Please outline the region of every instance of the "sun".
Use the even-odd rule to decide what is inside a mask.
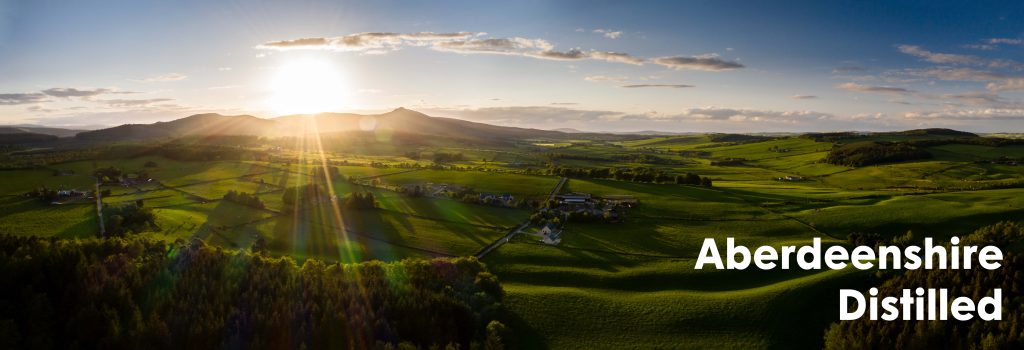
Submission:
[[[309,59],[301,59],[288,62],[277,69],[276,73],[270,81],[270,86],[271,95],[268,102],[271,109],[280,114],[303,114],[338,111],[346,106],[349,89],[343,76],[337,67],[325,60]]]

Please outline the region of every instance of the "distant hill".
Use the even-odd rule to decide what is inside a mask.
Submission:
[[[238,135],[254,135],[258,136],[269,135],[275,130],[276,122],[248,115],[241,115],[227,116],[214,113],[200,114],[168,122],[159,122],[151,124],[127,124],[111,128],[82,132],[75,137],[82,140],[103,141],[119,141],[153,139],[189,136]]]
[[[734,142],[738,143],[755,142],[770,140],[772,139],[772,137],[762,136],[757,135],[739,134],[712,134],[709,136],[712,142]]]
[[[76,138],[83,140],[104,141],[120,141],[154,139],[194,136],[233,135],[273,136],[293,136],[309,134],[385,130],[396,133],[413,134],[472,140],[506,140],[542,137],[558,138],[565,137],[565,133],[556,131],[498,126],[450,118],[432,117],[419,112],[403,108],[399,108],[383,114],[367,115],[344,113],[325,113],[310,115],[292,115],[269,119],[259,118],[247,115],[226,116],[218,114],[200,114],[168,122],[160,122],[152,124],[127,124],[111,128],[79,133]]]
[[[499,126],[457,119],[429,116],[420,112],[403,108],[399,108],[386,113],[373,115],[365,115],[346,113],[324,113],[312,115],[299,115],[285,116],[273,119],[278,125],[278,131],[284,135],[291,135],[320,132],[324,133],[333,132],[387,130],[394,132],[466,139],[495,140],[506,140],[539,137],[547,137],[558,138],[566,136],[564,132],[546,130]]]
[[[71,137],[85,130],[70,129],[46,127],[35,125],[9,125],[5,126],[0,126],[0,134],[15,134],[30,133],[48,135],[59,137]]]
[[[928,128],[926,129],[916,129],[896,132],[880,133],[883,134],[913,136],[922,136],[929,135],[963,137],[980,137],[973,133],[943,128]]]
[[[57,136],[45,134],[28,132],[16,132],[12,133],[0,127],[0,145],[8,145],[32,143],[55,141],[59,139]]]
[[[925,129],[915,129],[902,131],[884,132],[838,132],[806,133],[802,136],[808,138],[823,142],[841,142],[863,140],[921,140],[919,139],[979,138],[980,136],[974,133],[942,128],[929,128]]]

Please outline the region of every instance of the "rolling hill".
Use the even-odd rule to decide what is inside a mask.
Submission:
[[[271,119],[278,123],[278,129],[285,134],[276,136],[296,135],[319,132],[323,133],[353,131],[389,130],[399,133],[418,134],[463,139],[517,139],[539,137],[561,138],[566,136],[565,132],[492,125],[450,118],[428,116],[420,112],[404,108],[398,108],[387,113],[372,115],[365,115],[346,113],[324,113],[312,115],[292,115]]]
[[[217,114],[199,114],[172,121],[149,124],[127,124],[111,128],[78,133],[75,137],[80,140],[99,141],[133,141],[194,136],[235,135],[270,136],[274,137],[303,135],[317,133],[330,133],[387,130],[391,132],[473,140],[505,140],[540,137],[558,138],[567,137],[566,132],[498,126],[450,118],[434,117],[402,107],[383,114],[367,115],[347,113],[325,113],[310,115],[292,115],[269,119],[265,119],[247,115],[228,116]]]
[[[70,137],[86,130],[83,130],[59,128],[25,124],[26,125],[10,125],[0,126],[0,134],[35,134],[50,135],[58,137]]]
[[[76,135],[76,139],[96,141],[120,141],[154,139],[191,136],[232,135],[252,135],[263,136],[273,132],[276,122],[248,115],[226,116],[214,113],[194,115],[168,122],[159,122],[151,124],[127,124],[111,128],[82,132]]]

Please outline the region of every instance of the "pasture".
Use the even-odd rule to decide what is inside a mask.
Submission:
[[[260,244],[269,254],[347,262],[472,255],[530,218],[537,208],[510,208],[466,202],[461,198],[414,196],[397,191],[403,186],[450,185],[476,193],[512,194],[518,199],[543,201],[559,181],[545,167],[617,168],[650,167],[671,175],[693,173],[713,180],[713,187],[579,178],[569,179],[562,192],[580,192],[596,196],[629,195],[640,203],[622,214],[621,222],[564,222],[559,245],[546,245],[531,235],[518,235],[482,259],[503,283],[508,294],[505,302],[517,345],[524,348],[717,348],[820,347],[820,337],[800,333],[808,329],[821,330],[836,318],[835,289],[868,286],[873,274],[855,271],[723,271],[693,269],[704,238],[732,238],[749,247],[805,244],[820,236],[826,245],[845,244],[850,233],[876,233],[889,238],[909,231],[943,239],[998,221],[1024,219],[1024,169],[1011,161],[1024,157],[1023,146],[994,147],[956,144],[929,147],[930,159],[851,168],[824,162],[833,144],[806,137],[777,137],[739,142],[716,142],[713,135],[637,137],[626,141],[574,140],[526,140],[513,146],[475,149],[444,143],[418,147],[414,153],[391,147],[350,148],[335,154],[284,149],[277,154],[291,160],[179,161],[153,156],[53,164],[45,169],[0,171],[0,233],[63,237],[89,237],[99,231],[94,205],[88,200],[54,206],[23,194],[38,187],[91,189],[94,169],[113,166],[131,174],[146,173],[154,182],[105,186],[104,205],[130,205],[140,200],[155,213],[158,229],[141,234],[168,241],[196,239],[231,249],[249,249]],[[312,183],[330,187],[329,196],[302,203],[285,204],[285,189]],[[265,206],[261,210],[221,199],[230,190],[255,194]],[[374,209],[347,209],[345,200],[354,193],[373,193]],[[464,153],[464,160],[435,165],[429,160],[435,152]],[[316,170],[326,161],[341,175],[329,180]],[[883,135],[886,140],[928,139],[920,136]],[[55,177],[54,169],[75,174]]]

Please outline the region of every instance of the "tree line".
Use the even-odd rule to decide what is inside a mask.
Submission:
[[[223,197],[223,199],[232,202],[253,208],[260,209],[265,209],[266,207],[264,202],[257,195],[244,192],[240,192],[233,190],[229,190]]]
[[[612,179],[622,181],[648,183],[670,183],[694,185],[699,185],[707,187],[711,187],[713,183],[711,179],[707,177],[702,177],[692,173],[688,173],[680,175],[673,175],[660,170],[648,167],[618,168],[585,168],[563,167],[551,167],[548,172],[552,175],[575,178]]]
[[[870,165],[914,160],[927,159],[933,157],[929,152],[910,143],[903,142],[868,141],[835,146],[830,150],[825,159],[825,163],[853,167],[860,167]]]
[[[309,259],[299,265],[289,257],[273,257],[241,250],[231,251],[211,246],[198,239],[169,243],[142,237],[67,240],[4,235],[0,237],[0,280],[6,288],[0,288],[0,348],[64,349],[81,348],[196,349],[227,348],[280,349],[333,348],[422,349],[431,348],[499,349],[509,339],[508,329],[501,323],[503,288],[476,258],[462,258],[341,264]]]
[[[151,208],[144,207],[144,203],[141,199],[131,203],[120,205],[105,205],[103,211],[105,231],[108,237],[115,236],[124,236],[130,234],[135,234],[147,231],[157,230],[156,216],[153,212]]]

